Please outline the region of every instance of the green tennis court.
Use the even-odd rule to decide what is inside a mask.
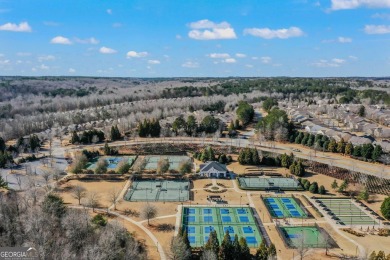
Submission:
[[[352,200],[347,198],[321,198],[315,200],[327,213],[334,220],[339,224],[344,225],[376,225],[379,223],[375,219],[362,210],[363,209],[354,204]]]
[[[183,161],[188,161],[191,159],[187,156],[181,156],[155,155],[149,155],[151,156],[146,156],[145,159],[146,163],[145,170],[157,170],[157,166],[160,159],[168,159],[170,165],[169,169],[178,171],[179,169],[180,163],[185,162]]]
[[[303,209],[298,203],[295,198],[289,197],[265,197],[267,198],[263,198],[263,200],[266,206],[272,217],[277,218],[308,218],[308,216]]]
[[[321,232],[319,227],[313,226],[296,226],[294,227],[279,227],[284,240],[289,247],[294,248],[306,247],[309,248],[323,248],[327,247],[329,248],[335,246],[335,242],[331,238],[325,231]]]
[[[258,247],[262,241],[262,237],[253,215],[251,207],[211,207],[203,206],[201,207],[182,207],[182,229],[187,231],[189,240],[192,247],[200,247],[207,243],[211,231],[215,230],[217,233],[219,242],[221,243],[226,232],[228,230],[232,240],[236,234],[240,237],[244,237],[246,240],[249,247]]]
[[[129,163],[130,167],[134,162],[136,160],[137,156],[125,156],[117,157],[105,156],[101,156],[103,157],[98,157],[94,158],[87,163],[86,168],[92,170],[96,168],[96,164],[99,158],[104,158],[107,162],[108,166],[107,167],[108,170],[116,170],[118,165],[121,161],[125,160]]]
[[[125,196],[124,195],[125,200],[132,201],[185,201],[189,200],[190,186],[190,182],[187,180],[134,180],[132,183]]]
[[[292,178],[276,177],[238,177],[238,183],[241,189],[254,190],[270,190],[287,191],[304,190],[300,184],[297,180]]]

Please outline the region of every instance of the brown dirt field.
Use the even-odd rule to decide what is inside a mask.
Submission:
[[[232,162],[234,163],[230,163],[227,167],[229,170],[234,172],[234,173],[239,175],[242,174],[258,173],[262,170],[265,174],[268,173],[278,173],[284,176],[286,175],[290,175],[290,173],[288,169],[281,167],[275,167],[260,165],[262,166],[260,166],[241,165],[237,162]]]
[[[193,189],[202,189],[204,188],[204,184],[205,185],[213,182],[212,181],[211,179],[197,179],[199,180],[194,180],[193,183]]]
[[[128,216],[130,217],[136,221],[140,221],[145,220],[141,217],[142,209],[147,203],[148,202],[131,202],[123,200],[121,200],[119,204],[117,206],[117,212],[121,214],[124,214],[125,209],[131,209],[137,211],[139,214],[139,216]],[[177,212],[177,206],[182,204],[179,202],[150,202],[151,205],[154,205],[157,209],[157,217],[161,216],[172,215],[176,214]]]
[[[147,248],[148,258],[149,259],[155,260],[160,259],[160,256],[157,250],[155,245],[148,235],[146,235],[142,229],[133,224],[129,222],[124,220],[121,222],[122,221],[121,219],[117,220],[119,221],[124,225],[129,232],[133,233],[134,236],[139,240],[144,241],[145,244]]]
[[[63,198],[66,204],[78,205],[78,201],[72,197],[71,192],[73,186],[79,185],[85,188],[87,192],[87,194],[91,192],[96,192],[100,197],[100,203],[103,208],[110,206],[111,204],[108,199],[108,193],[114,189],[120,192],[123,188],[126,182],[125,180],[121,181],[112,181],[104,180],[106,181],[90,180],[70,180],[64,184],[59,187],[58,190],[59,195]],[[82,199],[82,203],[85,202],[86,199]]]
[[[210,179],[201,179],[193,181],[193,189],[203,189],[204,187],[204,185],[212,183],[212,180]],[[219,179],[217,179],[216,182],[219,183],[220,183],[226,186],[226,188],[233,188],[233,185],[231,180]]]
[[[159,242],[162,246],[166,255],[169,256],[170,251],[170,247],[171,241],[174,235],[174,228],[176,221],[176,217],[168,217],[170,218],[159,219],[155,219],[151,221],[151,225],[149,228],[146,221],[142,224],[147,228],[157,237]],[[159,226],[163,224],[173,225],[173,229],[168,231],[169,230],[159,230]],[[153,251],[153,248],[150,249]]]
[[[371,254],[372,251],[377,251],[375,252],[381,251],[379,250],[385,251],[386,254],[390,254],[390,237],[384,237],[376,235],[371,235],[369,234],[364,237],[358,237],[354,235],[344,232],[345,236],[346,235],[360,244],[365,248],[368,254]]]
[[[241,199],[241,204],[245,204],[249,203],[248,199],[245,193],[238,193],[232,189],[228,189],[226,192],[220,193],[212,193],[201,190],[195,191],[194,196],[195,200],[191,204],[207,205],[211,202],[207,201],[207,196],[212,195],[214,195],[221,196],[222,200],[224,200],[228,201],[228,204],[235,205],[239,205]]]

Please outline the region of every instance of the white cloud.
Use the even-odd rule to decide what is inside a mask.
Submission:
[[[338,37],[337,40],[339,43],[348,43],[352,42],[352,39],[347,37]]]
[[[244,65],[248,68],[253,68],[253,65],[249,64]]]
[[[43,64],[42,64],[38,67],[42,70],[46,70],[51,69],[49,67]]]
[[[364,28],[365,33],[368,34],[386,34],[390,33],[390,26],[386,25],[366,25]]]
[[[250,59],[254,60],[258,60],[260,58],[257,57],[253,57]]]
[[[77,71],[75,69],[71,68],[69,68],[68,72],[71,73],[75,73]]]
[[[126,58],[137,58],[146,57],[148,54],[148,52],[143,52],[129,51],[126,56],[128,57]]]
[[[62,36],[58,36],[54,37],[53,39],[51,39],[50,43],[55,44],[60,44],[69,45],[73,43],[67,38]]]
[[[38,61],[40,62],[47,61],[51,61],[55,60],[55,56],[51,55],[44,55],[46,56],[42,56],[38,57]]]
[[[32,54],[28,52],[19,52],[15,54],[20,57],[25,57],[33,55]]]
[[[244,58],[248,55],[240,53],[236,53],[235,56],[238,58]]]
[[[188,61],[184,63],[180,66],[187,68],[197,68],[199,67],[199,63],[190,61]]]
[[[176,39],[181,40],[182,38],[182,36],[178,34],[177,36],[176,34]]]
[[[354,9],[362,7],[375,8],[390,8],[390,1],[388,0],[331,0],[331,9],[333,10],[337,10]]]
[[[75,41],[82,44],[98,44],[99,42],[100,41],[93,37],[89,37],[91,38],[83,39],[76,38]]]
[[[226,59],[225,59],[221,62],[228,63],[236,63],[236,59],[232,58],[228,58]]]
[[[56,22],[50,21],[44,21],[43,24],[47,26],[52,26],[53,27],[61,25],[60,24]]]
[[[8,60],[0,60],[0,65],[10,64],[10,60],[6,59]]]
[[[0,31],[5,31],[22,32],[30,32],[33,30],[27,22],[22,22],[18,24],[20,25],[13,23],[8,23],[1,25],[0,26]]]
[[[158,60],[148,60],[148,64],[159,64],[162,63]]]
[[[325,59],[319,60],[319,61],[312,64],[313,65],[317,67],[340,67],[341,65],[342,64],[346,62],[344,59],[336,58],[331,59],[333,60],[323,60]]]
[[[352,60],[358,60],[358,57],[352,55],[351,54],[348,58]]]
[[[193,39],[198,40],[207,40],[228,39],[236,39],[237,37],[233,29],[230,24],[226,22],[216,23],[209,20],[206,19],[190,23],[189,26],[192,30],[189,31],[188,36]]]
[[[269,64],[272,60],[272,58],[267,56],[263,57],[260,58],[262,63],[267,64]]]
[[[220,58],[218,59],[230,58],[230,55],[227,53],[213,53],[206,55],[211,58]]]
[[[113,54],[117,52],[117,51],[111,48],[109,48],[104,46],[100,48],[99,51],[100,53],[105,54]]]
[[[345,63],[345,60],[343,59],[335,58],[331,60],[333,61],[332,62],[339,64]]]
[[[111,25],[115,28],[123,27],[122,26],[122,24],[117,22],[118,23],[114,23]]]
[[[285,39],[293,37],[299,37],[304,35],[304,33],[300,28],[296,27],[291,27],[287,29],[284,29],[286,28],[273,30],[268,28],[248,28],[244,29],[244,35],[248,34],[256,37],[260,37],[266,39],[272,39],[274,38]]]
[[[390,20],[390,13],[376,13],[370,17],[373,17],[371,18],[383,19]]]
[[[107,14],[112,15],[113,11],[112,13],[112,9],[108,9],[106,10]]]

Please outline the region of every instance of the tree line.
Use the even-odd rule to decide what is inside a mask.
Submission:
[[[58,196],[54,194],[49,194],[44,197],[42,202],[35,203],[29,198],[11,191],[7,195],[0,193],[0,215],[1,219],[0,224],[0,247],[13,247],[30,246],[36,249],[40,259],[136,259],[147,259],[147,253],[145,245],[139,241],[123,227],[120,223],[115,221],[106,223],[92,219],[86,210],[74,209],[66,208],[62,199]]]

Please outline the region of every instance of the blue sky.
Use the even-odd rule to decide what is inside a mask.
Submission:
[[[390,0],[323,0],[319,1],[251,0],[232,1],[188,0],[136,0],[118,1],[98,0],[0,0],[0,75],[20,75],[29,76],[50,75],[148,77],[223,76],[311,76],[315,77],[338,76],[390,76]]]

